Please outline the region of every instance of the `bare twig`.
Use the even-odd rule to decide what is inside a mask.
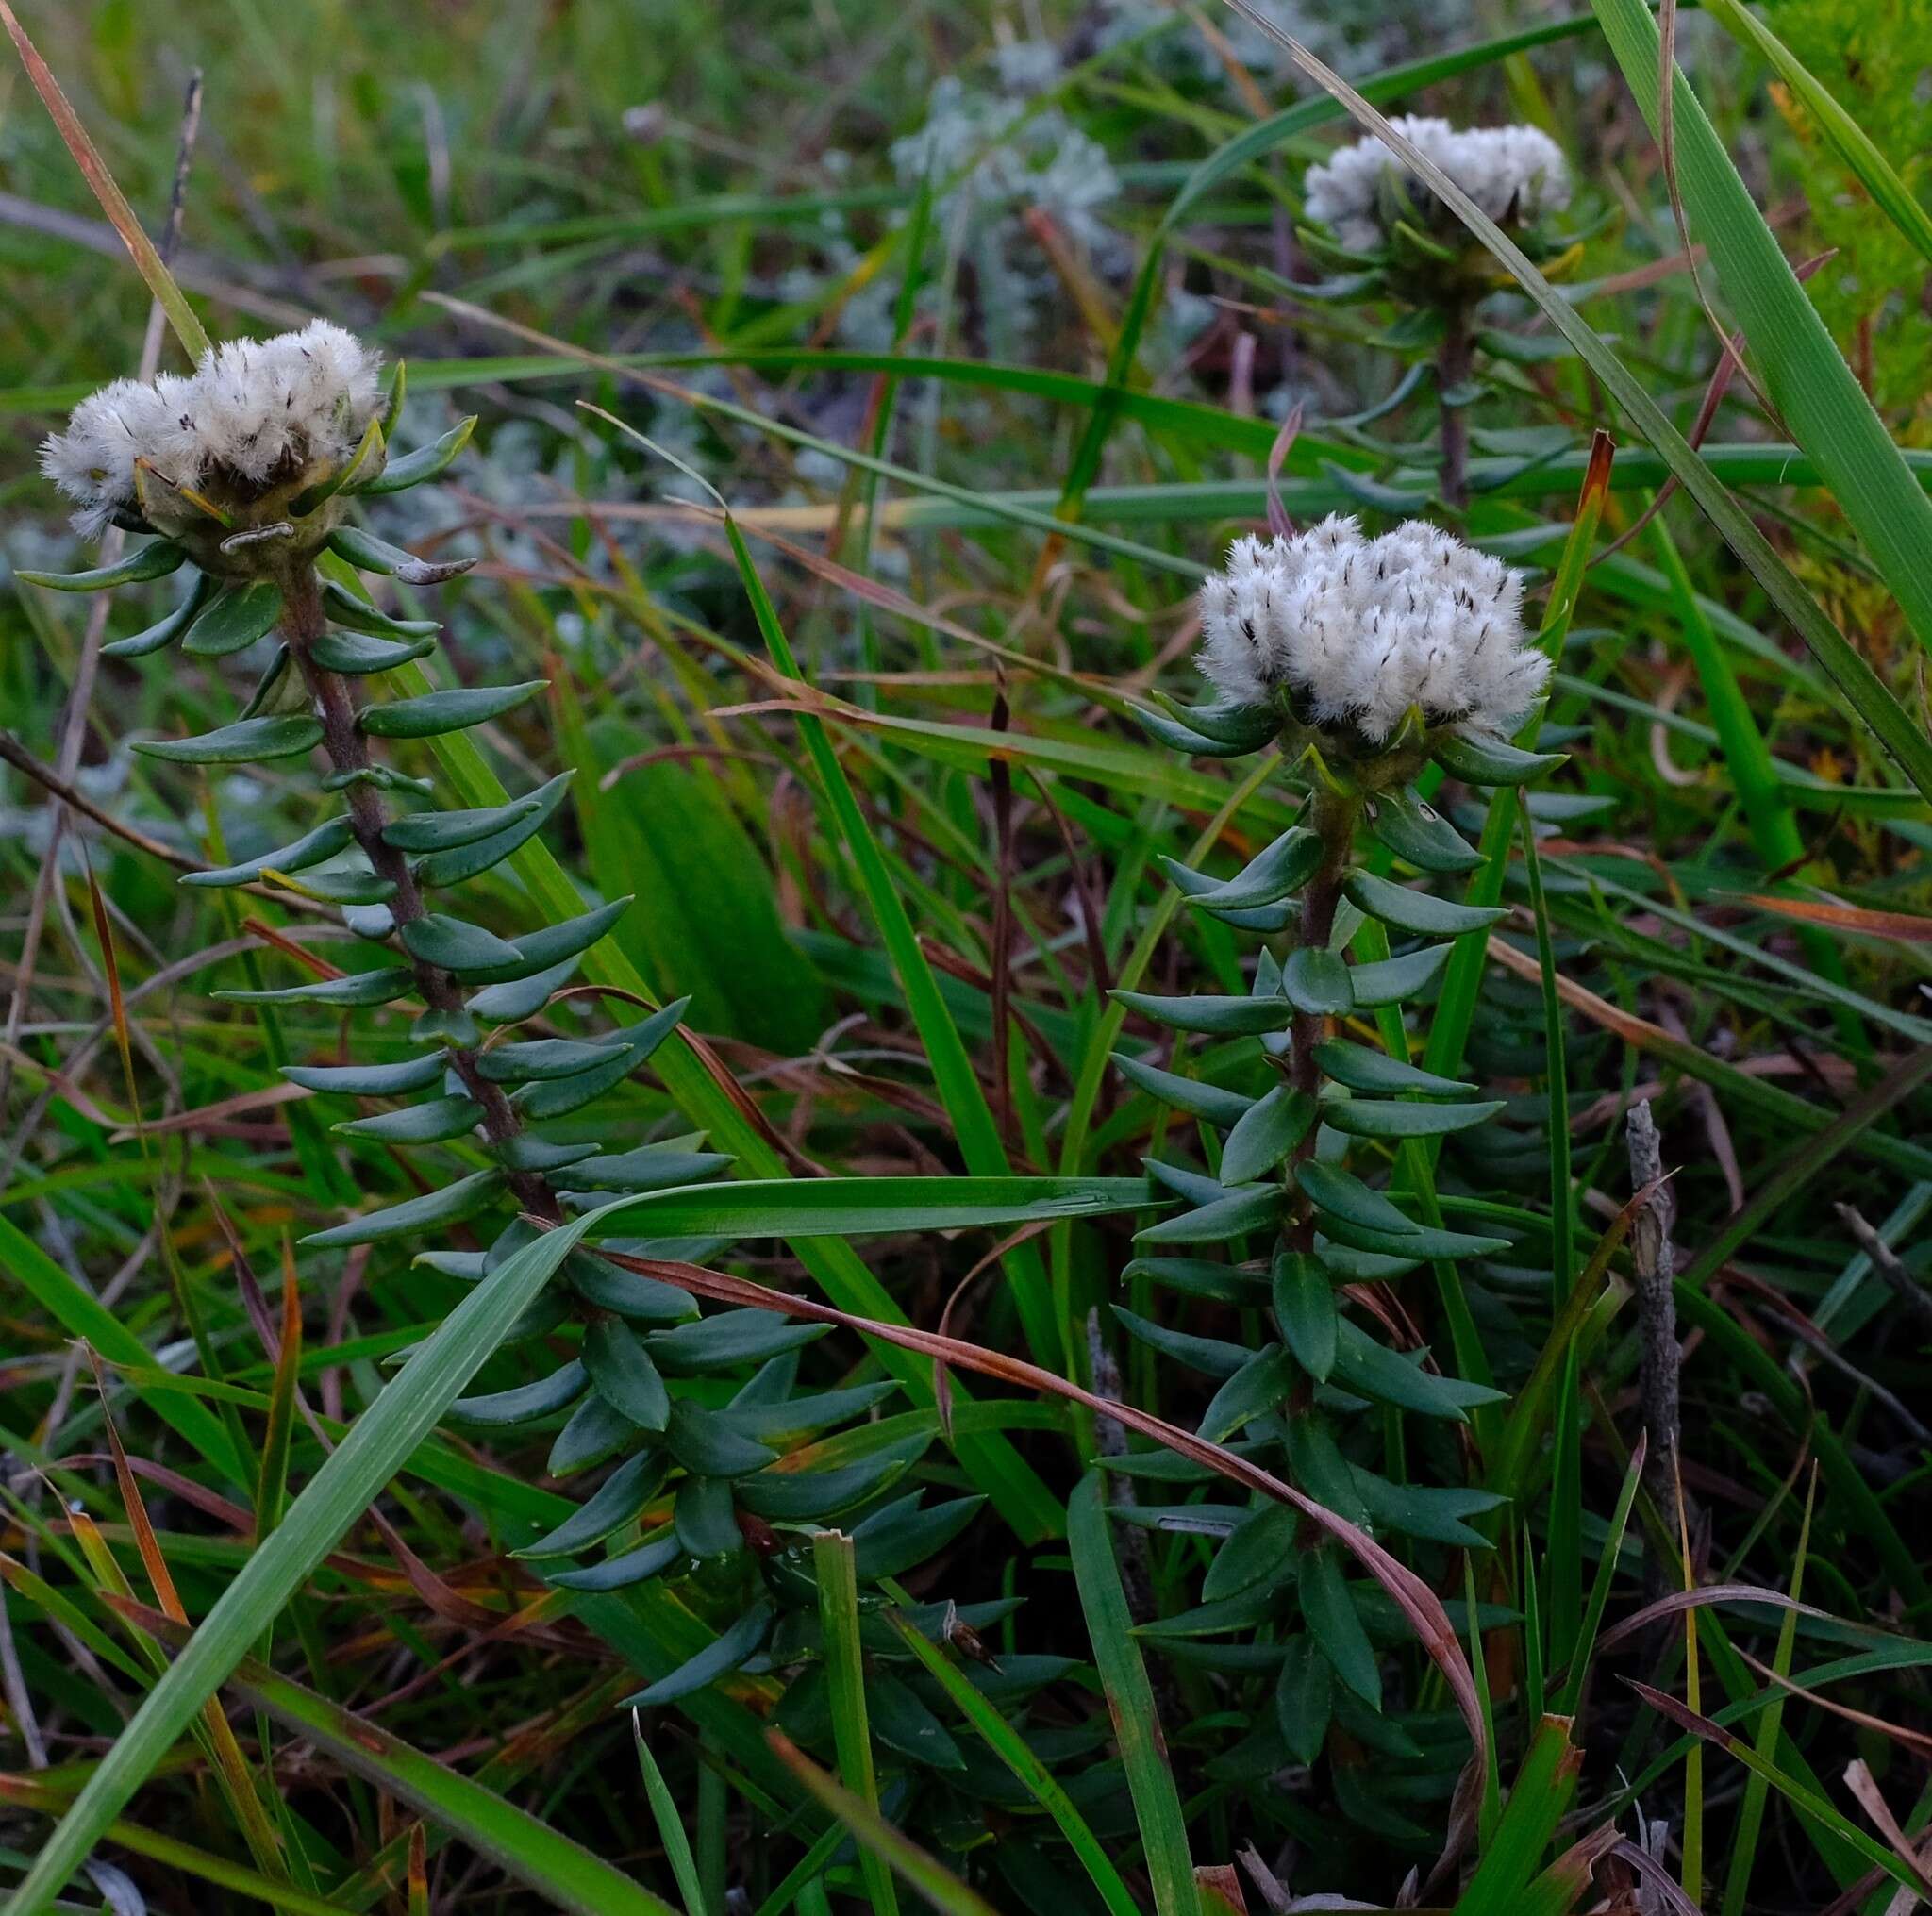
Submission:
[[[1883,1279],[1888,1284],[1922,1332],[1932,1329],[1932,1291],[1920,1282],[1873,1225],[1851,1204],[1836,1204],[1834,1209]]]
[[[1675,1203],[1662,1168],[1660,1138],[1648,1101],[1639,1101],[1631,1108],[1625,1125],[1631,1182],[1635,1190],[1656,1187],[1632,1222],[1630,1239],[1641,1341],[1640,1387],[1641,1412],[1647,1441],[1646,1487],[1673,1534],[1679,1528],[1680,1353],[1676,1334],[1674,1291],[1674,1253],[1671,1236]]]

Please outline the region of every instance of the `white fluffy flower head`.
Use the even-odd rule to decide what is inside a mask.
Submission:
[[[1548,660],[1526,641],[1522,620],[1523,575],[1425,522],[1412,520],[1371,541],[1352,519],[1335,514],[1303,534],[1286,539],[1241,538],[1230,546],[1226,569],[1207,581],[1200,599],[1205,641],[1196,663],[1225,698],[1243,704],[1268,703],[1283,693],[1318,725],[1352,725],[1372,742],[1386,740],[1413,705],[1431,722],[1480,732],[1505,733],[1530,708],[1547,679]]]
[[[237,340],[209,350],[190,377],[163,375],[151,384],[122,378],[92,394],[75,408],[65,431],[43,442],[42,470],[79,508],[74,524],[85,536],[99,536],[116,513],[136,508],[138,461],[173,487],[209,491],[227,504],[258,497],[320,465],[333,465],[353,454],[378,405],[378,356],[341,327],[318,319],[303,329],[262,341]]]
[[[1440,117],[1402,116],[1391,122],[1395,130],[1415,144],[1499,225],[1525,225],[1570,203],[1570,180],[1562,153],[1541,130],[1521,124],[1499,128],[1457,128]],[[1419,208],[1431,206],[1431,194],[1408,172],[1406,162],[1376,136],[1341,148],[1328,162],[1310,168],[1304,186],[1308,218],[1329,226],[1343,246],[1354,252],[1373,252],[1383,242],[1380,187],[1384,175],[1392,171]]]

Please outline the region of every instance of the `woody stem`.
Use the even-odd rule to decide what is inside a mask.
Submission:
[[[1467,507],[1469,442],[1464,405],[1451,401],[1471,377],[1474,360],[1473,335],[1467,303],[1457,298],[1443,308],[1444,332],[1438,350],[1437,381],[1440,420],[1441,491],[1445,504],[1454,511],[1461,512]]]

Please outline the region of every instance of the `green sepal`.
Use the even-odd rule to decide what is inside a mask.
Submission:
[[[555,1586],[586,1592],[602,1592],[627,1587],[654,1578],[686,1557],[685,1547],[675,1535],[667,1535],[597,1565],[575,1570],[544,1572],[545,1581]]]
[[[1222,1242],[1249,1233],[1274,1228],[1279,1225],[1284,1206],[1283,1192],[1274,1186],[1239,1191],[1189,1211],[1164,1218],[1135,1234],[1136,1244]]]
[[[1387,1054],[1344,1041],[1331,1040],[1319,1042],[1313,1049],[1314,1061],[1328,1077],[1352,1091],[1377,1095],[1414,1094],[1459,1098],[1477,1090],[1474,1083],[1440,1076]]]
[[[524,978],[492,985],[477,992],[468,1000],[468,1010],[476,1018],[494,1024],[511,1025],[530,1017],[544,1007],[554,993],[570,980],[580,961],[580,956],[568,958],[557,966]]]
[[[514,964],[519,957],[517,947],[478,926],[444,914],[428,913],[401,926],[400,940],[405,949],[416,959],[465,977]]]
[[[424,586],[443,582],[470,569],[475,562],[473,558],[445,561],[427,561],[382,541],[357,527],[342,525],[333,531],[327,542],[330,549],[356,569],[395,577],[407,584]]]
[[[473,1130],[482,1115],[482,1107],[466,1096],[450,1096],[391,1111],[340,1123],[332,1127],[338,1133],[389,1143],[417,1145],[446,1141]]]
[[[348,676],[363,676],[392,670],[434,651],[437,640],[427,637],[397,642],[352,632],[327,631],[309,641],[308,651],[316,666]]]
[[[1150,1066],[1127,1054],[1116,1052],[1111,1055],[1113,1063],[1129,1083],[1160,1102],[1224,1129],[1236,1125],[1253,1107],[1253,1100],[1224,1089]]]
[[[189,557],[184,547],[170,541],[156,540],[109,565],[70,574],[56,574],[25,570],[17,571],[15,576],[24,582],[60,591],[88,592],[149,581],[168,575],[180,567]]]
[[[385,440],[392,437],[406,403],[408,389],[407,362],[399,358],[394,363],[388,384],[380,422]]]
[[[382,1065],[308,1066],[284,1065],[280,1075],[296,1084],[314,1092],[366,1096],[402,1095],[438,1084],[447,1068],[448,1060],[439,1053]]]
[[[1445,1136],[1475,1127],[1504,1108],[1504,1100],[1452,1104],[1429,1104],[1351,1097],[1337,1099],[1324,1108],[1324,1122],[1334,1129],[1353,1137],[1395,1140]]]
[[[1473,870],[1482,862],[1481,857],[1443,816],[1411,793],[1391,789],[1376,794],[1372,803],[1369,823],[1374,836],[1398,858],[1420,870],[1438,875],[1453,875]]]
[[[1319,1259],[1309,1254],[1280,1250],[1274,1257],[1271,1276],[1272,1306],[1285,1343],[1298,1363],[1319,1383],[1326,1381],[1336,1361],[1338,1311],[1333,1283]]]
[[[1274,736],[1279,727],[1279,716],[1270,705],[1220,700],[1204,707],[1190,707],[1157,689],[1151,693],[1157,703],[1174,723],[1195,736],[1246,752],[1257,749]]]
[[[307,714],[250,718],[191,739],[132,741],[132,750],[140,755],[170,762],[192,764],[220,764],[263,762],[308,754],[323,739],[323,726],[317,719]]]
[[[414,865],[413,874],[420,885],[441,888],[469,880],[510,856],[541,828],[558,807],[574,775],[566,770],[530,795],[533,808],[497,832],[455,847],[433,852]]]
[[[469,441],[478,421],[472,414],[431,444],[396,458],[391,458],[379,475],[361,484],[349,483],[344,490],[357,496],[377,496],[400,491],[437,477],[456,459]]]
[[[381,966],[329,980],[319,980],[274,990],[217,990],[212,995],[226,1002],[274,1004],[308,1003],[338,1007],[369,1007],[391,1002],[416,989],[412,970],[403,966]]]
[[[676,1670],[620,1702],[620,1708],[641,1708],[660,1706],[691,1693],[733,1672],[759,1649],[770,1632],[774,1613],[770,1602],[761,1596],[713,1642]],[[680,1506],[687,1492],[680,1492]]]
[[[583,1359],[597,1392],[642,1430],[664,1432],[671,1413],[670,1397],[643,1342],[621,1318],[605,1316],[591,1324],[584,1336]]]
[[[1500,741],[1477,741],[1453,733],[1444,733],[1434,741],[1431,756],[1446,773],[1467,783],[1489,786],[1520,785],[1564,763],[1569,755],[1528,752]]]
[[[1192,901],[1205,908],[1243,910],[1274,904],[1300,889],[1312,876],[1322,860],[1324,846],[1319,834],[1297,825],[1287,830],[1254,858],[1238,875],[1213,891],[1198,894]]]
[[[534,794],[497,807],[443,811],[423,811],[397,816],[386,825],[382,834],[385,843],[408,855],[435,853],[467,845],[491,837],[527,817],[536,809],[540,799]]]
[[[1339,1165],[1326,1164],[1312,1158],[1295,1168],[1295,1185],[1324,1216],[1385,1235],[1415,1234],[1421,1229],[1387,1197]]]
[[[588,1550],[638,1519],[662,1487],[668,1469],[662,1457],[644,1452],[625,1461],[584,1504],[544,1537],[509,1553],[514,1558],[525,1559],[572,1555]]]
[[[1403,1002],[1429,987],[1445,965],[1453,947],[1441,942],[1390,959],[1357,964],[1349,968],[1357,1008],[1373,1008]]]
[[[1343,887],[1346,897],[1367,915],[1397,929],[1428,937],[1451,937],[1489,927],[1507,915],[1507,908],[1466,906],[1412,890],[1359,870],[1350,875]]]
[[[1282,995],[1298,1010],[1315,1017],[1343,1016],[1354,1009],[1357,1000],[1351,966],[1340,956],[1321,945],[1299,946],[1290,954],[1282,975]]]
[[[280,851],[269,853],[241,864],[183,875],[180,884],[199,888],[225,888],[242,886],[258,880],[266,868],[291,874],[323,862],[346,847],[354,839],[353,822],[346,814],[329,819]]]
[[[1264,1175],[1299,1145],[1316,1118],[1317,1103],[1311,1093],[1281,1083],[1249,1108],[1228,1134],[1220,1168],[1220,1179],[1228,1186],[1244,1185]]]
[[[451,1405],[448,1415],[462,1422],[505,1429],[532,1422],[568,1408],[585,1390],[588,1377],[581,1363],[574,1358],[541,1380],[507,1391],[459,1399]],[[429,1261],[425,1253],[412,1261],[421,1264]]]
[[[855,1464],[827,1470],[768,1469],[744,1478],[735,1486],[736,1500],[745,1508],[771,1521],[799,1523],[828,1519],[882,1490],[917,1461],[930,1444],[929,1435],[922,1434],[901,1441]]]
[[[290,509],[292,519],[307,519],[336,495],[352,489],[355,476],[373,463],[379,468],[386,455],[386,436],[380,417],[371,417],[350,456],[337,465],[326,476],[296,496]]]
[[[1134,717],[1157,742],[1192,757],[1231,758],[1246,756],[1258,748],[1248,744],[1233,744],[1215,740],[1141,706],[1129,705]]]
[[[300,1241],[305,1246],[319,1248],[376,1242],[466,1221],[493,1203],[506,1184],[506,1174],[494,1168],[468,1175],[444,1188],[349,1220],[321,1232],[308,1234]]]
[[[515,1083],[560,1079],[606,1063],[627,1047],[607,1041],[590,1042],[562,1039],[546,1039],[498,1045],[481,1054],[476,1061],[482,1076],[494,1083]]]
[[[403,619],[388,614],[335,578],[324,581],[325,610],[331,622],[359,634],[397,640],[435,639],[441,630],[441,621]]]
[[[427,693],[385,705],[366,707],[358,715],[358,726],[368,735],[385,738],[423,739],[471,728],[504,715],[547,687],[548,680],[535,680],[504,687],[459,688]]]
[[[175,609],[142,631],[101,646],[102,657],[124,658],[145,657],[162,649],[184,632],[194,620],[215,591],[215,581],[206,574],[197,574],[192,591]]]
[[[283,597],[280,588],[271,581],[261,580],[224,586],[192,622],[182,643],[185,654],[217,658],[245,650],[272,630],[283,613]]]
[[[589,1191],[636,1193],[675,1188],[701,1182],[717,1175],[734,1161],[729,1154],[691,1152],[666,1145],[644,1146],[630,1152],[601,1157],[580,1168],[567,1180],[572,1189]]]
[[[1165,996],[1116,990],[1111,994],[1115,1001],[1157,1023],[1188,1031],[1215,1036],[1257,1035],[1287,1029],[1292,1008],[1283,997],[1187,996]]]

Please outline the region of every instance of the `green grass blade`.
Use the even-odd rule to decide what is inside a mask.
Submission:
[[[855,1548],[850,1537],[838,1530],[821,1530],[813,1537],[813,1566],[818,1583],[826,1682],[838,1763],[846,1791],[871,1817],[877,1818],[878,1797],[866,1699],[864,1663],[860,1641]],[[861,1842],[860,1871],[874,1916],[897,1916],[898,1903],[888,1857],[874,1845]]]
[[[675,1799],[645,1738],[640,1711],[633,1709],[631,1713],[634,1744],[648,1803],[688,1916],[722,1916],[722,1910],[710,1909],[699,1881],[697,1865]]]
[[[1159,1728],[1153,1692],[1122,1586],[1098,1472],[1090,1472],[1075,1489],[1069,1506],[1068,1540],[1081,1604],[1128,1785],[1158,1916],[1197,1916],[1199,1900],[1189,1846],[1186,1821]]]

